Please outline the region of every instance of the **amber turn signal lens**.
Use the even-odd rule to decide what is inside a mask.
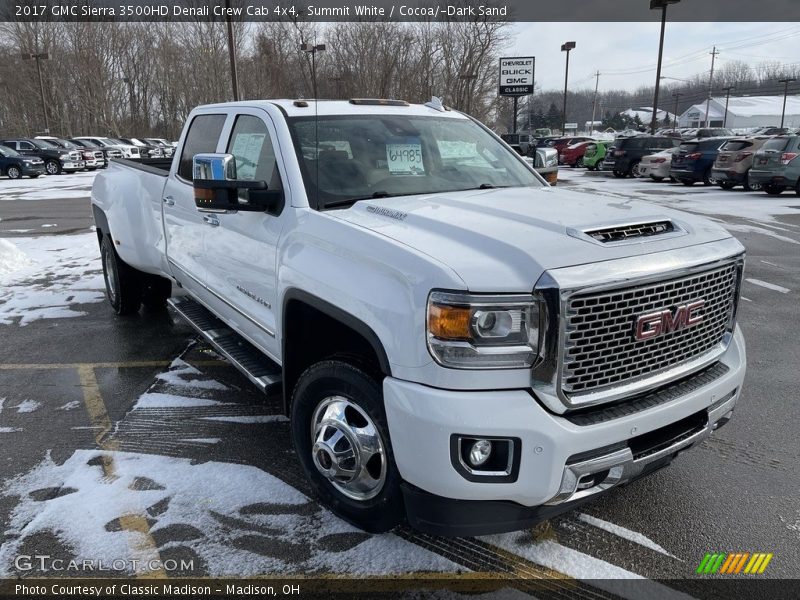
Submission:
[[[196,201],[212,201],[214,198],[214,192],[212,189],[202,188],[194,188],[194,195]]]
[[[433,336],[443,339],[470,339],[470,321],[472,312],[470,308],[431,304],[428,317],[428,330]]]

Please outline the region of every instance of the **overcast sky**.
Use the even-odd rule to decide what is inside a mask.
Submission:
[[[600,90],[625,89],[632,91],[640,85],[654,85],[661,23],[515,23],[513,27],[514,40],[505,54],[509,56],[536,56],[536,89],[564,89],[565,54],[560,51],[561,44],[567,41],[576,41],[578,47],[570,53],[570,88],[595,88],[594,72],[600,70]],[[719,52],[717,66],[732,61],[745,61],[752,65],[769,60],[785,63],[800,63],[800,23],[668,23],[666,29],[662,75],[677,78],[688,78],[700,72],[707,74],[711,65],[711,49],[716,44]]]

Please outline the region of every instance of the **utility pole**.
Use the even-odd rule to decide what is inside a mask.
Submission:
[[[723,89],[726,93],[726,97],[725,110],[723,122],[723,128],[727,126],[727,118],[728,114],[729,102],[731,91],[735,89],[735,86],[729,86]]]
[[[49,53],[45,52],[43,53],[23,53],[21,56],[22,60],[35,60],[36,64],[40,88],[41,101],[45,127],[44,131],[47,135],[50,133],[49,126],[49,120],[47,111],[41,66],[40,60],[49,60]]]
[[[122,81],[128,86],[129,97],[130,115],[131,120],[130,125],[131,128],[135,133],[138,132],[138,125],[136,117],[136,108],[134,87],[134,83],[129,77],[124,77]]]
[[[673,125],[673,129],[676,130],[677,128],[677,121],[678,117],[677,113],[679,104],[679,98],[684,94],[680,92],[676,92],[671,95],[675,98],[675,103]]]
[[[231,75],[233,94],[233,101],[239,101],[239,92],[236,57],[235,51],[234,36],[232,21],[230,16],[231,12],[231,4],[230,0],[225,0],[227,29],[229,55]]]
[[[593,132],[594,123],[595,121],[597,100],[599,87],[599,80],[600,74],[599,69],[596,73],[596,86],[594,94],[593,103],[592,116],[590,126],[589,136],[591,136]]]
[[[786,78],[778,81],[784,84],[784,93],[782,113],[781,120],[780,128],[783,129],[785,120],[785,115],[787,98],[788,94],[788,87],[789,83],[797,81],[797,78]]]
[[[705,120],[705,127],[709,127],[709,116],[711,96],[713,88],[713,80],[715,64],[715,58],[719,53],[714,46],[711,53],[712,59],[710,74],[708,96],[706,105]]]

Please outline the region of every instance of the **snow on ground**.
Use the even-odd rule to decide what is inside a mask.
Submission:
[[[746,192],[740,189],[727,191],[715,186],[704,186],[700,184],[690,187],[645,179],[617,179],[606,173],[591,173],[584,169],[561,167],[559,171],[559,179],[564,188],[601,197],[630,198],[661,204],[676,209],[705,215],[733,217],[747,221],[761,228],[758,232],[792,243],[798,243],[793,239],[779,235],[776,231],[799,233],[800,228],[781,223],[776,217],[800,214],[800,198],[788,191],[777,197],[770,196],[763,192]],[[734,231],[738,225],[726,219],[723,226]]]
[[[7,483],[3,495],[20,497],[20,503],[13,509],[6,540],[0,553],[0,576],[12,576],[13,559],[27,538],[38,533],[53,533],[72,550],[76,560],[95,559],[100,556],[146,559],[148,555],[142,551],[141,534],[120,529],[118,521],[128,515],[147,515],[153,522],[149,533],[158,539],[160,532],[182,528],[181,541],[166,542],[160,550],[178,546],[188,547],[205,562],[210,576],[306,573],[320,570],[363,575],[401,573],[409,571],[458,571],[458,565],[393,535],[368,536],[328,513],[309,510],[309,499],[287,484],[255,467],[214,462],[195,464],[189,459],[97,450],[78,450],[60,466],[48,457],[30,472]],[[255,553],[246,549],[252,542],[297,549],[282,556]],[[334,539],[351,537],[355,543],[337,551],[327,550]],[[101,456],[112,458],[114,477],[104,476]],[[37,490],[59,490],[47,497]]]
[[[56,176],[42,176],[36,179],[25,178],[17,180],[3,180],[0,189],[0,202],[4,200],[43,200],[55,198],[84,198],[88,196],[97,172],[82,172],[71,174],[64,174]]]
[[[96,235],[92,233],[75,235],[17,238],[12,241],[0,238],[0,325],[18,323],[23,326],[37,320],[81,316],[86,314],[75,307],[82,304],[99,302],[104,299],[104,285]]]
[[[667,551],[661,546],[642,534],[592,516],[587,514],[582,513],[577,516],[581,521],[643,546],[670,557],[676,558]]]

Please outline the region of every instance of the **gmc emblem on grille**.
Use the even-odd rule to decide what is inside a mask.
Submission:
[[[706,301],[702,299],[690,303],[678,306],[674,311],[668,309],[639,316],[636,321],[635,332],[634,336],[636,340],[641,341],[652,339],[665,334],[695,326],[703,321],[704,315],[700,312]]]

